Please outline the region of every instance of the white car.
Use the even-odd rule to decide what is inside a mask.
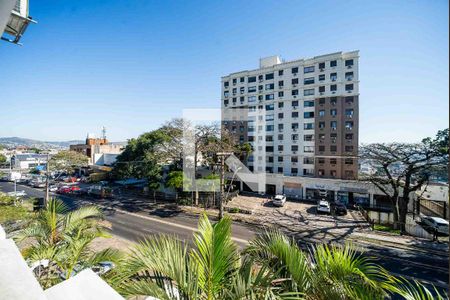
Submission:
[[[286,201],[286,196],[282,195],[277,195],[272,199],[272,203],[274,206],[283,207]]]
[[[27,195],[25,191],[23,189],[22,191],[10,192],[7,193],[8,196],[17,197],[25,197]]]
[[[322,200],[320,200],[317,206],[317,212],[321,213],[325,213],[329,214],[331,211],[330,205],[328,201]]]
[[[441,233],[448,235],[449,233],[449,223],[447,220],[437,217],[431,217],[427,216],[421,218],[421,221],[432,230],[437,229],[438,232]]]
[[[50,185],[49,187],[49,191],[52,192],[57,192],[58,188],[56,185]]]

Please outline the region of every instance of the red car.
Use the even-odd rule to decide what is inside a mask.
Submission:
[[[57,193],[62,194],[66,194],[75,192],[79,192],[80,191],[80,187],[78,186],[63,186],[58,189]]]

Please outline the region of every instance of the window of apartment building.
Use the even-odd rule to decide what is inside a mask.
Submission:
[[[305,130],[314,129],[314,123],[304,123],[304,128]]]
[[[325,74],[321,74],[318,76],[318,80],[321,81],[325,81]]]
[[[228,106],[229,102],[229,100],[224,100],[224,106]]]
[[[330,73],[330,80],[332,81],[336,81],[337,79],[337,73]]]
[[[266,131],[274,131],[274,125],[266,125]]]
[[[298,168],[291,168],[291,174],[293,175],[297,175],[298,173]]]
[[[284,129],[284,124],[278,124],[278,130],[281,131]]]
[[[353,128],[353,121],[346,121],[345,124],[345,128],[348,130],[352,130]]]
[[[299,105],[299,101],[297,100],[292,101],[292,105],[291,103],[292,107],[298,107]]]
[[[283,145],[278,145],[278,151],[283,151]]]
[[[248,166],[249,171],[253,172],[254,171],[254,167],[252,166]]]
[[[337,65],[337,60],[334,60],[330,61],[330,67],[336,67]]]
[[[283,134],[278,134],[278,140],[282,141],[284,138]]]
[[[314,136],[309,134],[308,135],[304,135],[304,141],[313,141],[314,140]]]
[[[283,156],[278,156],[278,162],[283,162],[284,159]],[[283,150],[278,150],[281,151]]]
[[[249,142],[253,142],[254,140],[254,136],[248,136],[248,140]]]
[[[258,88],[259,91],[262,91],[263,89],[263,85],[259,85]]]
[[[234,97],[235,98],[232,98],[233,105],[234,104],[236,104],[237,100],[238,99]]]
[[[314,95],[314,89],[305,89],[304,92],[304,96],[307,96]]]
[[[345,75],[345,79],[349,81],[353,80],[353,74],[354,76],[353,72],[346,72]]]
[[[265,97],[266,100],[274,100],[274,94],[267,94]]]
[[[322,69],[320,70],[325,69],[325,62],[321,62],[320,64],[319,62],[319,69]]]
[[[248,108],[250,112],[252,112],[256,111],[256,106],[249,106]]]
[[[237,88],[233,88],[232,91],[233,94],[236,94],[237,92]]]
[[[345,161],[345,165],[353,165],[353,159],[349,158],[346,158]]]
[[[306,164],[314,164],[314,158],[312,157],[304,157],[303,159],[303,163]]]
[[[278,85],[280,88],[284,86],[284,81],[282,80],[280,81],[278,81]]]
[[[278,117],[279,119],[283,119],[284,117],[284,113],[278,113]]]
[[[279,70],[278,72],[278,76],[282,76],[284,74],[284,70]]]
[[[265,86],[265,90],[273,90],[274,88],[274,84],[272,83],[270,84],[266,84]]]
[[[308,77],[310,78],[305,78],[304,81],[304,85],[314,84],[314,81],[315,83],[314,77]]]
[[[224,96],[226,99],[229,95],[229,91],[224,91]]]
[[[314,107],[314,101],[304,101],[304,107]]]
[[[330,124],[331,130],[337,130],[337,121],[331,121]]]
[[[292,118],[298,118],[299,114],[298,112],[292,112],[291,115]]]
[[[293,78],[291,81],[292,85],[295,85],[299,83],[299,82],[298,78]]]
[[[256,102],[257,98],[256,96],[249,96],[248,99],[249,104],[251,102]]]
[[[304,116],[305,120],[307,118],[314,118],[314,112],[304,112]]]
[[[314,174],[314,169],[303,169],[303,175],[306,176],[313,176]]]
[[[298,145],[291,145],[291,151],[294,152],[298,151]]]
[[[348,140],[352,140],[353,138],[353,134],[352,133],[349,133],[345,134],[345,139]]]
[[[274,110],[274,104],[269,104],[265,106],[265,109],[268,110]]]
[[[354,63],[353,59],[350,59],[345,61],[345,66],[347,67],[355,65],[354,64]]]
[[[229,83],[230,82],[226,81],[224,83],[224,88],[228,88],[229,87]]]
[[[272,146],[266,146],[265,148],[266,152],[274,152],[274,147]]]
[[[274,79],[274,73],[270,73],[265,75],[265,79],[268,80]]]
[[[254,132],[255,130],[254,126],[248,126],[248,132]]]
[[[324,164],[325,162],[325,158],[319,157],[318,160],[319,165],[320,164]]]
[[[336,170],[330,170],[330,176],[332,177],[336,177],[337,173]]]
[[[299,93],[299,92],[296,88],[294,91],[293,89],[291,93],[293,96],[297,96]]]
[[[242,135],[241,134],[239,139],[240,143],[243,143],[244,141],[244,136]]]
[[[337,115],[337,109],[331,109],[330,111],[330,115],[334,117]]]
[[[320,93],[324,93],[325,91],[325,86],[319,86],[319,91]]]
[[[337,159],[335,158],[330,158],[330,164],[332,165],[336,165],[337,163]]]
[[[319,98],[319,103],[320,105],[324,105],[326,101],[326,99],[324,98]]]
[[[298,72],[298,67],[295,67],[291,69],[291,73],[293,74],[297,74]]]
[[[291,136],[293,141],[297,141],[299,136],[298,134],[292,134],[292,136]]]
[[[351,170],[345,170],[345,177],[348,179],[354,178],[354,172]]]
[[[319,110],[319,117],[324,117],[325,115],[325,110]]]
[[[337,150],[337,146],[335,145],[331,145],[330,148],[331,153],[332,152],[336,152]]]
[[[253,162],[254,160],[254,156],[252,155],[251,154],[248,158],[248,162]]]
[[[284,96],[284,92],[283,91],[279,91],[278,93],[278,97],[283,97]]]
[[[244,103],[245,99],[242,95],[240,98],[240,102],[241,104]]]
[[[319,134],[319,141],[324,141],[325,139],[325,134]]]
[[[284,106],[284,102],[279,102],[278,104],[278,108],[283,108]]]
[[[282,167],[278,167],[277,170],[278,173],[283,173],[283,168]]]
[[[306,153],[310,153],[314,152],[314,146],[304,146],[304,152]]]
[[[264,79],[263,75],[259,75],[258,78],[258,79],[260,82],[263,81],[263,77]]]
[[[269,135],[268,134],[265,138],[265,141],[269,142],[273,142],[273,136]]]
[[[345,98],[345,102],[348,104],[352,104],[354,101],[354,97],[353,96],[349,96]]]
[[[331,97],[330,100],[330,104],[334,106],[337,104],[337,97]]]
[[[311,73],[315,71],[315,67],[314,66],[310,66],[308,67],[304,67],[304,71],[305,75],[307,73]]]
[[[335,84],[331,85],[330,86],[330,91],[333,92],[337,91],[337,85]]]
[[[273,156],[268,156],[267,158],[267,162],[272,163],[273,163],[274,159],[273,161]]]
[[[236,126],[232,126],[231,132],[232,131],[234,133],[236,133]]]
[[[243,83],[245,82],[245,77],[240,77],[240,82]]]
[[[299,127],[298,123],[292,123],[291,126],[291,128],[295,130],[299,128]]]
[[[345,112],[345,116],[349,118],[352,118],[354,113],[354,110],[352,109],[346,109]]]
[[[324,152],[325,150],[325,146],[323,145],[319,145],[319,149],[318,147],[319,152]]]
[[[346,145],[345,148],[345,152],[353,152],[353,146],[349,145]]]
[[[318,176],[324,176],[325,175],[325,171],[323,169],[319,169],[318,172]]]
[[[256,82],[256,76],[251,76],[253,77],[248,77],[248,83]]]
[[[352,91],[354,89],[354,85],[352,84],[346,84],[345,86],[345,90],[348,91]]]
[[[256,86],[249,86],[248,88],[248,92],[251,93],[252,92],[256,92],[257,89]]]
[[[319,129],[324,129],[325,127],[325,122],[319,122]]]
[[[236,78],[232,79],[233,86],[234,85],[237,83],[237,79]]]
[[[292,156],[291,159],[292,164],[293,163],[297,163],[298,161],[298,157],[296,156]]]
[[[336,144],[337,140],[337,133],[331,133],[330,136],[330,140],[332,144]]]

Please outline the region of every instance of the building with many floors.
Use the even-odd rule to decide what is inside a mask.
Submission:
[[[123,143],[112,143],[107,140],[105,136],[101,138],[95,138],[93,134],[88,134],[85,144],[80,144],[70,145],[70,150],[82,153],[89,158],[89,164],[92,165],[110,166],[115,162],[118,155],[123,151],[125,147]]]

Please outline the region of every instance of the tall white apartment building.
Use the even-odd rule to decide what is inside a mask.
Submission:
[[[222,77],[222,90],[221,103],[223,112],[233,115],[233,109],[248,109],[247,120],[235,120],[229,117],[221,121],[223,126],[231,131],[241,143],[249,142],[254,150],[246,163],[251,171],[272,173],[286,178],[299,176],[340,179],[356,179],[358,164],[357,160],[358,148],[358,116],[359,82],[358,66],[359,50],[350,52],[339,52],[303,59],[284,61],[277,56],[260,59],[259,69],[241,71]]]

